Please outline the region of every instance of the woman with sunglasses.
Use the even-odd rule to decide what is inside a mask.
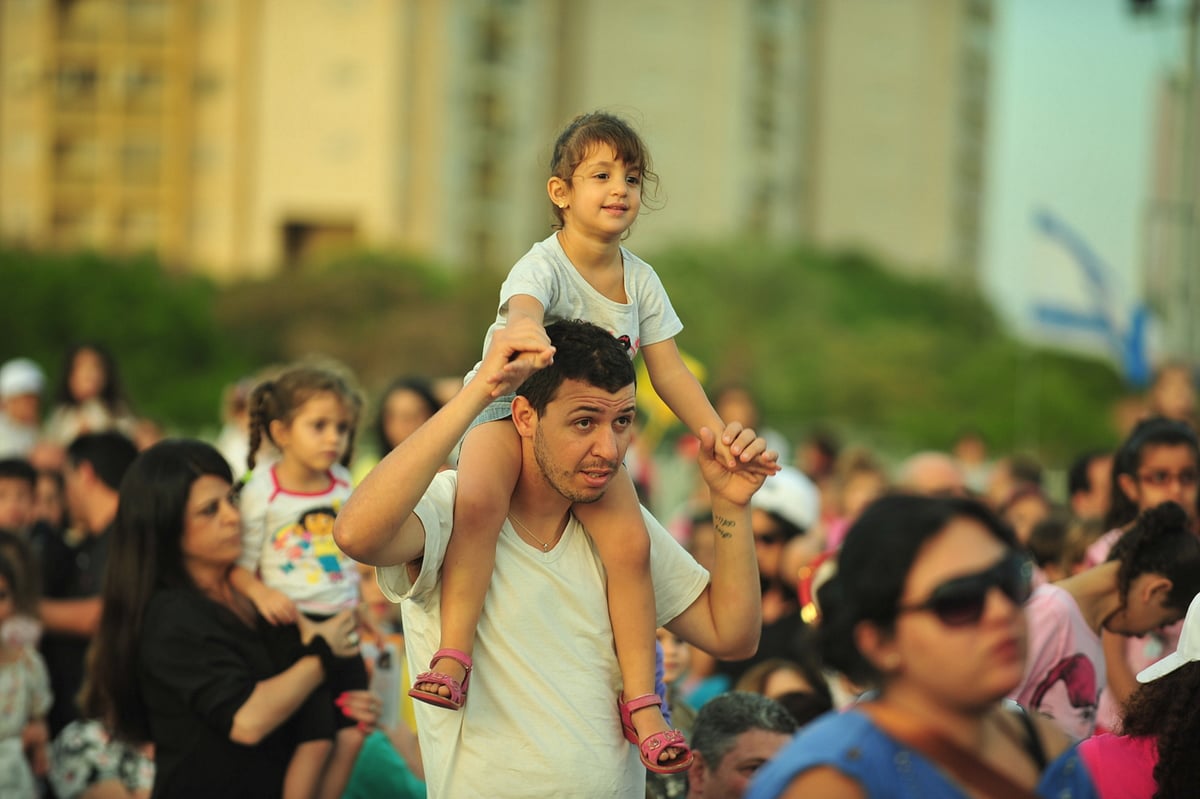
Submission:
[[[1191,533],[1188,513],[1172,501],[1143,512],[1129,531],[1115,544],[1106,562],[1057,583],[1039,586],[1025,606],[1030,630],[1029,668],[1019,688],[1011,694],[1021,705],[1052,717],[1065,732],[1080,739],[1095,732],[1096,708],[1106,682],[1105,655],[1100,636],[1102,630],[1124,636],[1140,636],[1181,619],[1193,597],[1200,591],[1200,540]]]
[[[819,639],[825,662],[859,684],[873,686],[876,692],[844,711],[827,714],[810,725],[756,775],[747,799],[782,797],[882,797],[913,798],[968,797],[1095,796],[1095,790],[1067,738],[1048,721],[1028,715],[1004,698],[1021,680],[1025,663],[1025,620],[1021,605],[1030,593],[1031,566],[1018,549],[1013,533],[980,504],[968,500],[897,495],[884,498],[869,506],[850,529],[838,558],[838,573],[819,590],[822,618]]]

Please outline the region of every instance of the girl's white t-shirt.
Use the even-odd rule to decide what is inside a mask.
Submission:
[[[602,295],[580,275],[563,250],[555,233],[535,244],[514,266],[502,285],[497,316],[486,335],[482,352],[486,353],[496,331],[506,326],[509,300],[516,295],[531,295],[544,306],[544,325],[563,320],[582,319],[602,327],[623,343],[631,358],[644,346],[659,343],[677,335],[684,328],[659,278],[651,266],[624,248],[621,248],[624,270],[624,284],[627,302],[619,303]],[[478,362],[465,379],[470,380],[479,368]]]

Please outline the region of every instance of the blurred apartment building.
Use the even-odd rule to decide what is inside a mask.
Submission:
[[[825,246],[862,248],[906,268],[971,281],[978,261],[992,10],[991,0],[263,0],[0,0],[0,238],[25,246],[154,252],[167,263],[233,278],[297,266],[340,248],[400,249],[459,266],[506,266],[550,230],[544,187],[552,136],[574,113],[603,106],[630,118],[648,141],[665,200],[634,227],[635,249],[740,236],[807,238]]]
[[[1196,311],[1200,296],[1200,172],[1200,70],[1194,44],[1190,54],[1192,65],[1166,74],[1159,85],[1151,158],[1150,180],[1143,234],[1143,291],[1148,303],[1160,311],[1164,322],[1163,345],[1167,357],[1200,363],[1200,319]],[[1196,20],[1200,22],[1200,3],[1196,3]]]

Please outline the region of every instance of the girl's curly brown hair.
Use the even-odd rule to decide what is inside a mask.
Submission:
[[[1123,735],[1153,737],[1157,740],[1158,760],[1153,773],[1157,784],[1156,799],[1192,795],[1200,781],[1200,759],[1195,756],[1200,741],[1200,713],[1196,712],[1200,696],[1200,661],[1192,661],[1149,683],[1139,685],[1126,702],[1122,730]]]

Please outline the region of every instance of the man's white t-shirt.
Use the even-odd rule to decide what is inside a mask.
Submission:
[[[414,703],[429,797],[627,797],[644,795],[645,772],[634,746],[623,737],[617,706],[621,682],[609,619],[604,568],[590,538],[573,517],[558,544],[548,553],[523,543],[506,520],[497,545],[496,563],[478,628],[467,701],[460,712]],[[410,674],[426,670],[440,640],[440,571],[452,525],[457,474],[450,471],[439,473],[414,511],[425,527],[425,553],[417,580],[411,581],[404,565],[378,569],[378,581],[385,595],[401,604]],[[659,626],[670,621],[694,603],[709,582],[708,573],[643,509],[651,540],[651,564]]]

